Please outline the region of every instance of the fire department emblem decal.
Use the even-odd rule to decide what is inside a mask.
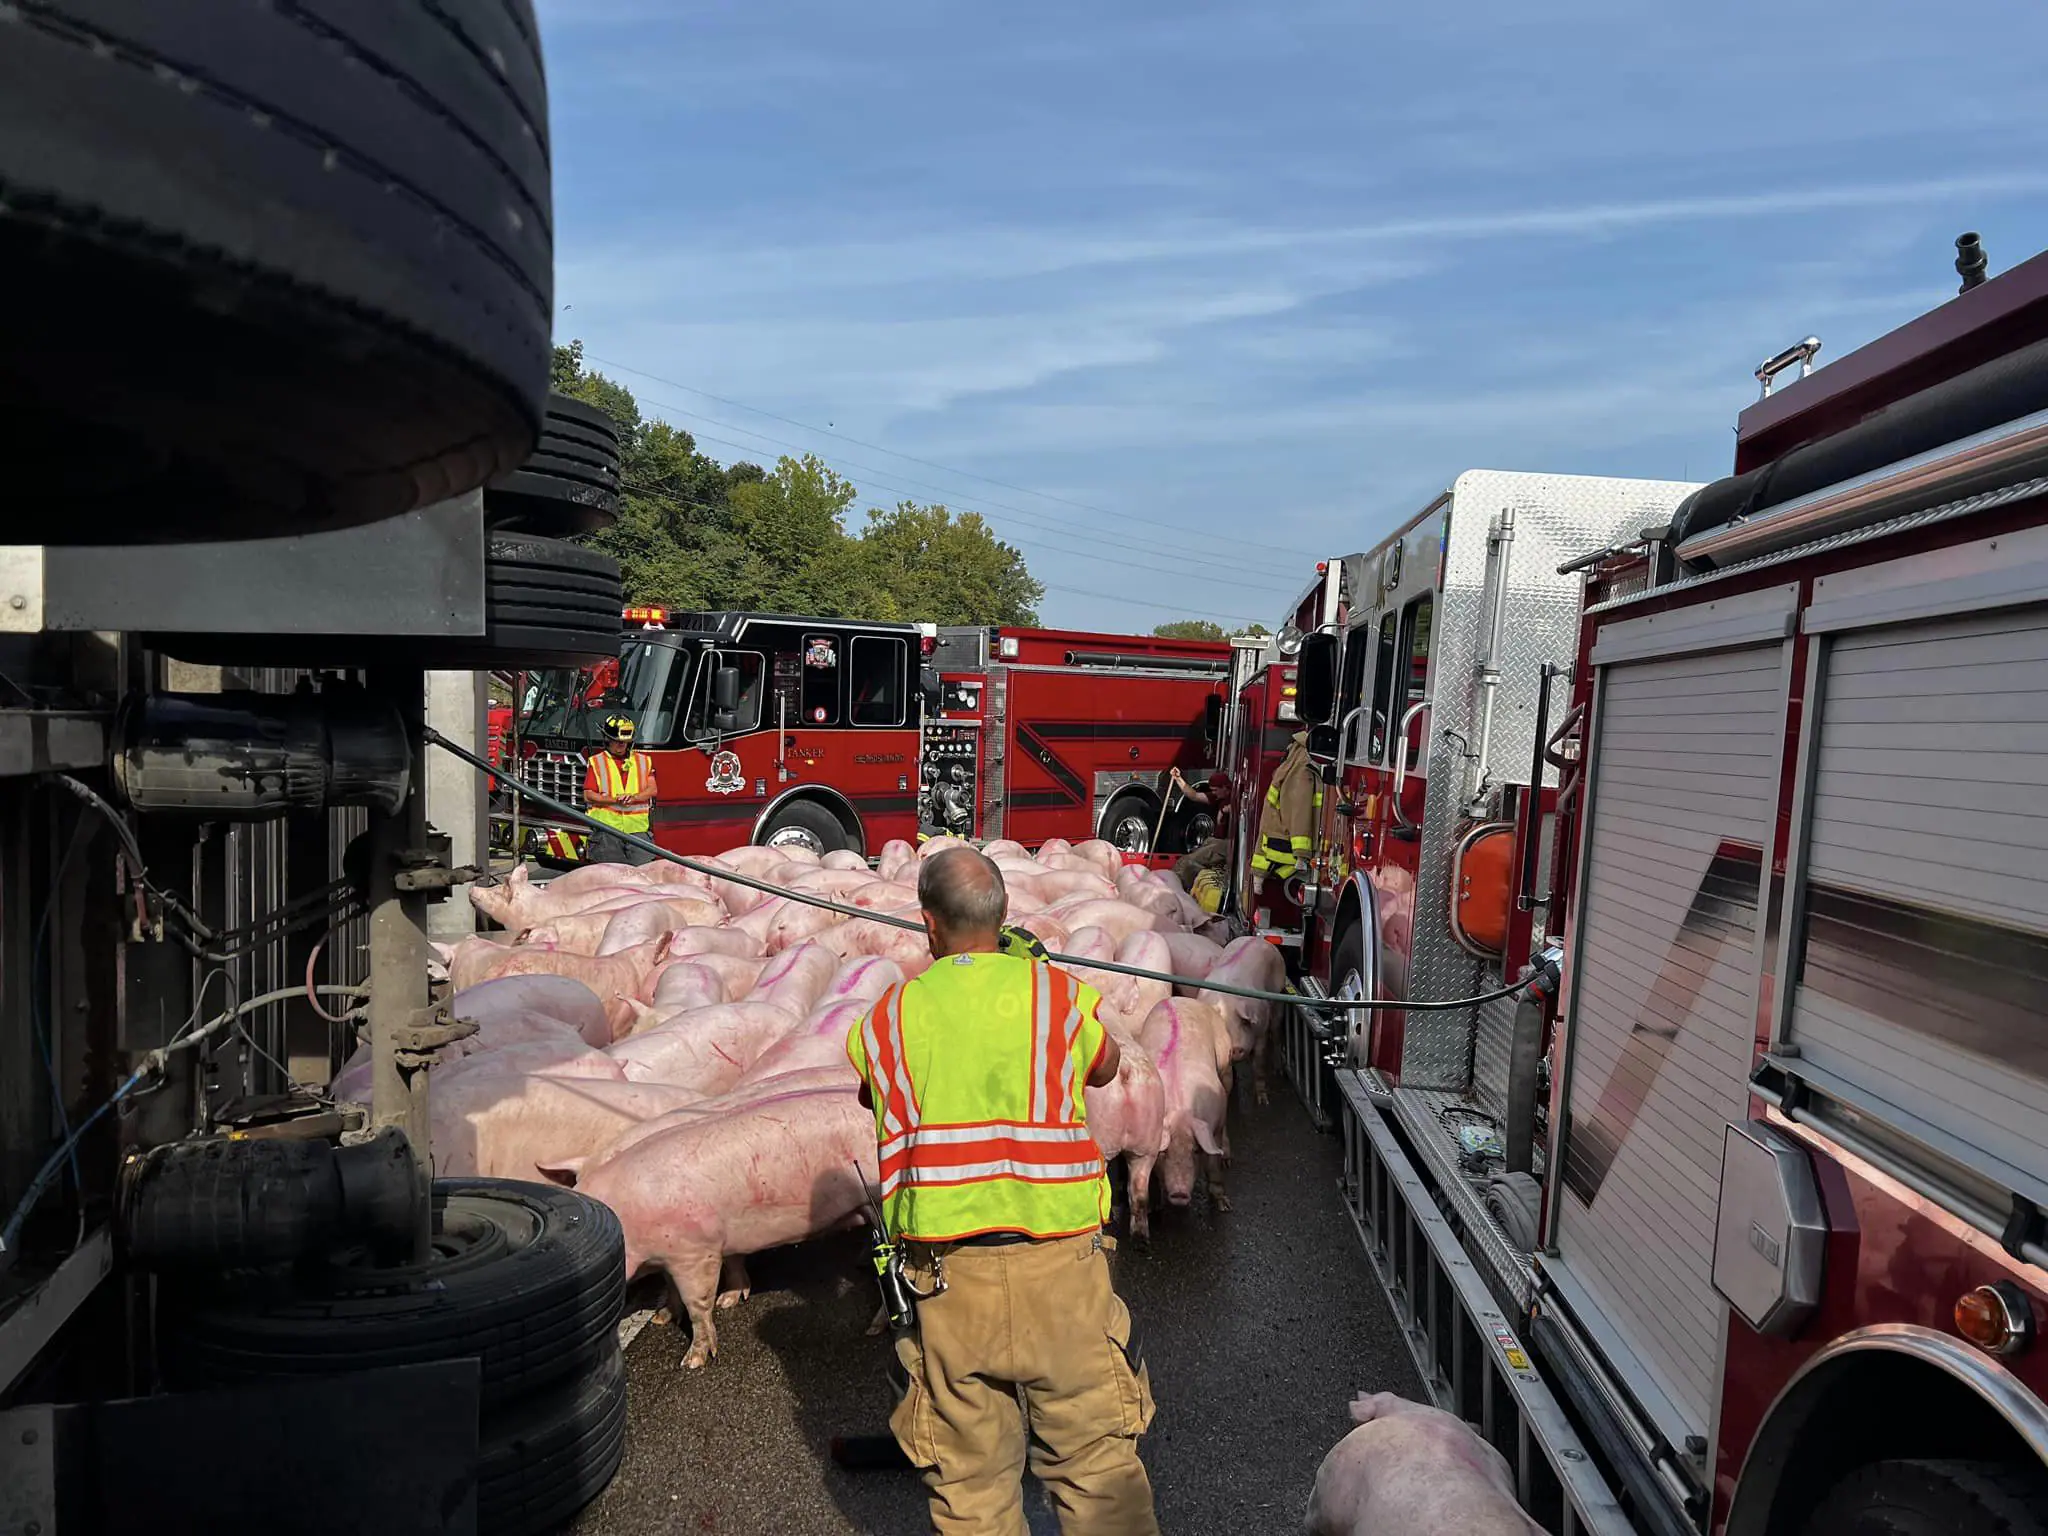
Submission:
[[[805,653],[805,663],[808,667],[820,669],[830,669],[836,665],[836,650],[831,640],[824,638],[816,638],[811,640]]]
[[[730,750],[721,750],[713,755],[710,761],[710,776],[706,781],[706,789],[713,793],[728,794],[739,792],[745,788],[745,778],[738,754]]]

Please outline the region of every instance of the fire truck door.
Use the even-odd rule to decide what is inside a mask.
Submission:
[[[1675,1448],[1710,1436],[1725,1313],[1711,1280],[1723,1126],[1746,1115],[1762,948],[1757,934],[1766,859],[1778,798],[1790,649],[1787,641],[1671,657],[1669,636],[1627,635],[1646,620],[1614,625],[1592,654],[1600,668],[1577,930],[1569,983],[1568,1054],[1563,1070],[1568,1141],[1552,1167],[1555,1258],[1542,1265],[1650,1418]],[[1760,621],[1763,632],[1782,637],[1792,599],[1780,591]]]

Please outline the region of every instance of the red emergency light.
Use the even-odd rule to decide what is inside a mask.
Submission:
[[[629,605],[623,611],[623,622],[650,625],[665,625],[668,618],[668,611],[665,606],[655,605]]]

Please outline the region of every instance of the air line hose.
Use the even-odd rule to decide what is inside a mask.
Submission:
[[[1049,953],[1051,961],[1283,1005],[1321,1010],[1365,1012],[1376,1011],[1437,1012],[1462,1010],[1515,995],[1527,984],[1519,981],[1476,996],[1448,1001],[1418,1001],[1321,998],[1242,987],[1105,960]],[[853,918],[923,933],[923,925],[909,920],[860,908],[811,893],[787,890],[745,874],[677,854],[642,836],[621,832],[542,792],[508,781],[521,797],[595,831],[600,831],[699,874]],[[422,727],[424,739],[494,779],[508,778],[489,763],[430,727]]]

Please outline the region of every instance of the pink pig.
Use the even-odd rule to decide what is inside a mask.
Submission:
[[[798,1025],[795,1013],[760,1002],[712,1005],[673,1014],[609,1047],[607,1053],[628,1081],[661,1082],[692,1089],[707,1096],[728,1090],[760,1055]]]
[[[746,1107],[674,1127],[588,1164],[577,1179],[578,1189],[610,1206],[624,1226],[628,1278],[650,1268],[666,1274],[690,1319],[693,1337],[684,1365],[698,1369],[717,1353],[714,1306],[726,1259],[802,1240],[857,1221],[868,1190],[878,1179],[873,1116],[849,1093],[837,1089],[773,1096]]]
[[[1204,989],[1196,994],[1200,1000],[1216,1005],[1225,1015],[1229,1027],[1232,1061],[1252,1060],[1254,1100],[1260,1106],[1269,1102],[1268,1075],[1271,1052],[1271,1029],[1279,1004]],[[1229,943],[1204,979],[1274,993],[1283,989],[1287,979],[1284,959],[1274,945],[1252,934]]]
[[[1219,1010],[1199,1002],[1169,998],[1152,1009],[1139,1033],[1139,1043],[1152,1060],[1161,1080],[1165,1100],[1167,1145],[1157,1167],[1170,1205],[1183,1208],[1190,1203],[1199,1159],[1206,1173],[1210,1195],[1218,1211],[1230,1210],[1223,1182],[1223,1168],[1230,1154],[1224,1119],[1228,1100],[1228,1036],[1225,1022]]]
[[[1512,1470],[1498,1451],[1454,1415],[1386,1393],[1359,1394],[1350,1406],[1350,1416],[1358,1425],[1325,1456],[1317,1473],[1304,1524],[1309,1536],[1391,1536],[1395,1533],[1456,1533],[1460,1536],[1538,1536],[1543,1529],[1515,1504]]]

